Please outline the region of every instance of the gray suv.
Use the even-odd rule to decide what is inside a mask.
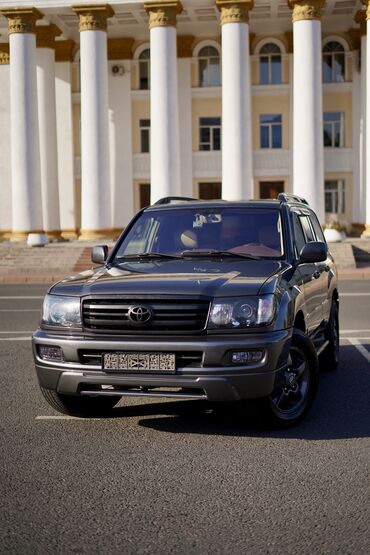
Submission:
[[[262,415],[271,425],[281,427],[293,425],[303,418],[313,402],[318,386],[320,365],[329,370],[338,366],[339,343],[338,314],[339,301],[337,271],[316,215],[302,198],[282,194],[275,200],[230,202],[168,197],[139,212],[121,235],[110,254],[106,246],[93,247],[92,260],[100,266],[54,284],[45,296],[42,321],[33,338],[33,350],[39,384],[44,397],[54,409],[66,414],[87,417],[107,414],[125,396],[139,396],[204,399],[211,401],[241,401],[255,399],[263,407]]]

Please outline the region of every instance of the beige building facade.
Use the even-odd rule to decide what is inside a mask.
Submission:
[[[0,240],[25,240],[29,232],[46,232],[50,239],[67,238],[95,239],[117,235],[138,209],[167,194],[205,198],[274,197],[283,191],[307,196],[306,174],[313,183],[311,200],[325,222],[359,235],[370,231],[368,211],[370,188],[366,183],[366,2],[354,0],[234,0],[166,0],[94,2],[79,2],[77,6],[64,0],[11,2],[0,0]],[[300,79],[312,85],[311,96],[297,93]],[[319,80],[310,66],[312,59],[319,65]],[[322,42],[310,38],[318,32]]]

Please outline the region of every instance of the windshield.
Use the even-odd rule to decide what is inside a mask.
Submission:
[[[279,258],[284,254],[280,212],[276,209],[256,208],[200,208],[167,209],[143,212],[123,240],[116,255],[115,260],[131,256],[148,254],[177,256],[203,254],[214,255],[220,252],[238,255],[249,255],[266,258]]]

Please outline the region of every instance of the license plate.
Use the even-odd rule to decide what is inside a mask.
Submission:
[[[118,352],[116,353],[103,353],[102,360],[103,370],[109,372],[119,372],[121,371],[138,373],[145,372],[154,372],[175,373],[176,369],[176,356],[172,353],[136,353]]]

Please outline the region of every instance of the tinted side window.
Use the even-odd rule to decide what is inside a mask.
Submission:
[[[294,243],[296,248],[296,252],[297,256],[298,256],[306,242],[305,239],[300,221],[300,219],[297,214],[293,213],[293,220],[294,236],[295,240]]]
[[[318,220],[317,216],[313,213],[311,213],[311,222],[313,226],[316,236],[317,240],[325,243],[326,242],[322,228]]]
[[[316,241],[314,234],[313,229],[310,223],[309,218],[310,217],[303,215],[305,216],[300,216],[300,219],[304,233],[306,238],[306,242]]]

